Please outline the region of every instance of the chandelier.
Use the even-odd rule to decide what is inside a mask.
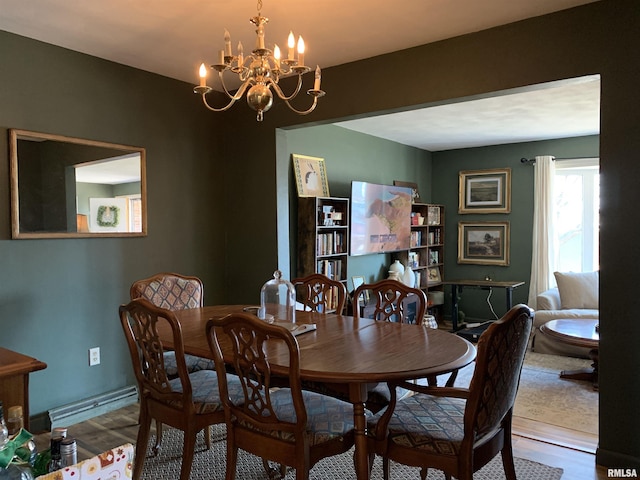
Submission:
[[[304,54],[305,46],[302,37],[298,37],[296,58],[296,44],[294,35],[291,31],[288,38],[288,58],[281,59],[280,47],[274,45],[273,51],[265,47],[264,29],[269,20],[261,15],[262,0],[258,0],[257,9],[259,14],[249,20],[256,28],[256,48],[245,58],[242,43],[238,44],[236,56],[232,52],[230,34],[225,30],[224,40],[225,48],[219,51],[217,62],[210,67],[217,72],[223,89],[229,101],[225,106],[217,108],[210,106],[205,96],[214,89],[206,84],[207,70],[204,63],[199,68],[200,84],[194,88],[194,93],[201,95],[207,109],[217,112],[226,111],[247,92],[246,96],[248,105],[257,112],[257,121],[263,121],[263,113],[269,110],[273,102],[273,91],[293,111],[301,115],[309,114],[316,108],[319,97],[325,96],[325,92],[320,90],[321,76],[320,68],[316,65],[314,87],[306,92],[314,99],[308,110],[299,110],[292,106],[290,101],[297,96],[302,87],[304,74],[312,70],[304,64]],[[278,85],[280,78],[294,75],[298,77],[297,86],[290,95],[286,95]],[[230,93],[225,82],[224,73],[228,71],[236,74],[242,84],[234,94]]]

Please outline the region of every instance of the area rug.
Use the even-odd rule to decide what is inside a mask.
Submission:
[[[152,456],[150,448],[147,455],[141,480],[179,479],[183,439],[182,431],[167,427],[163,432],[162,446],[158,456]],[[225,458],[226,450],[225,436],[226,430],[224,425],[212,426],[212,449],[207,451],[202,434],[198,436],[190,480],[208,480],[223,479],[225,475],[226,462]],[[352,450],[344,454],[325,459],[317,463],[310,472],[310,480],[351,480],[355,478]],[[519,458],[514,459],[518,480],[559,480],[564,470]],[[260,459],[241,450],[238,456],[236,480],[268,480]],[[474,474],[474,480],[500,480],[505,478],[501,457],[500,454],[482,469]],[[419,479],[419,469],[409,467],[392,462],[391,467],[391,480]],[[377,456],[370,476],[372,480],[382,480],[382,460]],[[428,480],[437,480],[444,479],[443,472],[435,470],[429,470]],[[285,480],[295,480],[295,470],[289,468]],[[149,445],[153,445],[155,439],[151,437]]]
[[[589,367],[591,360],[544,354],[528,351],[526,355],[513,415],[561,427],[597,435],[598,431],[598,407],[599,397],[598,392],[594,391],[590,382],[574,380],[559,379],[559,371],[564,370],[573,370]],[[455,386],[468,386],[470,380],[473,373],[473,363],[460,371]]]

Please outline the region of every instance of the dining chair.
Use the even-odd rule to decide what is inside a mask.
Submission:
[[[291,281],[296,291],[296,300],[304,306],[304,309],[315,312],[326,313],[334,312],[340,314],[344,312],[347,294],[345,285],[339,281],[331,279],[325,275],[316,273],[303,277],[294,279]]]
[[[447,479],[472,480],[474,472],[481,468],[500,452],[507,480],[515,480],[511,435],[513,409],[532,323],[532,310],[523,303],[512,308],[499,320],[494,323],[479,337],[475,369],[469,388],[420,386],[409,382],[390,382],[391,398],[388,409],[371,417],[368,421],[370,451],[383,456],[384,479],[389,479],[389,460],[408,465],[421,467],[421,478],[426,480],[428,468],[443,470]],[[397,386],[413,391],[413,395],[398,399],[396,393]]]
[[[145,298],[153,304],[158,307],[170,310],[178,310],[202,307],[204,302],[204,289],[202,281],[198,277],[164,272],[134,282],[130,288],[130,299]],[[186,367],[189,373],[204,369],[215,370],[212,360],[192,355],[185,354]],[[169,377],[174,379],[177,375],[176,351],[165,351],[164,357],[166,370]],[[162,424],[156,422],[156,442],[154,448],[155,454],[159,450],[162,439]],[[211,448],[211,439],[210,428],[205,428],[205,439],[207,447]]]
[[[300,374],[300,353],[297,340],[287,328],[267,323],[254,316],[243,313],[235,313],[222,318],[209,319],[206,329],[207,338],[215,360],[219,381],[220,395],[226,416],[227,444],[226,480],[234,480],[236,471],[237,453],[239,448],[262,458],[263,462],[270,461],[296,468],[296,480],[308,479],[310,469],[321,459],[348,451],[354,444],[353,408],[351,404],[334,398],[313,392],[302,390]],[[288,360],[287,378],[289,387],[285,388],[272,388],[273,371],[267,352],[267,348],[274,348]],[[244,395],[240,401],[235,400],[229,389],[222,351],[224,345],[227,355],[226,359],[238,374]]]
[[[423,290],[407,286],[403,283],[392,279],[387,279],[371,284],[362,284],[355,290],[353,298],[354,310],[354,317],[358,319],[363,317],[370,318],[380,321],[389,321],[419,325],[423,328],[423,320],[427,305],[427,298]],[[374,390],[379,403],[389,399],[386,385],[381,385]],[[457,377],[457,371],[453,370],[446,383],[447,386],[453,386]],[[437,376],[429,376],[427,380],[431,386],[437,385]]]
[[[370,318],[380,321],[392,321],[402,323],[410,323],[421,325],[426,310],[427,300],[425,293],[420,289],[410,287],[398,281],[390,279],[386,279],[372,284],[361,284],[354,292],[354,317],[358,319],[363,317]],[[356,308],[360,303],[361,298],[366,299],[362,307]]]
[[[186,366],[181,326],[173,311],[157,307],[147,300],[140,298],[119,307],[119,314],[129,350],[140,396],[140,425],[137,436],[136,447],[136,457],[132,479],[138,480],[142,472],[149,438],[152,419],[184,431],[184,441],[180,480],[188,480],[192,463],[197,432],[203,429],[208,430],[210,425],[224,422],[225,414],[219,395],[217,373],[213,370],[201,370],[189,373]],[[174,349],[176,353],[177,377],[170,378],[164,362],[165,347],[159,337],[159,330],[171,332]],[[225,378],[225,387],[230,398],[237,399],[241,397],[241,386],[237,377],[229,374]]]

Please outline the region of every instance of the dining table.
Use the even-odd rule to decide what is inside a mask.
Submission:
[[[376,382],[419,379],[455,371],[474,361],[476,354],[475,346],[463,338],[444,330],[428,328],[421,325],[386,322],[337,314],[327,314],[296,310],[296,328],[305,332],[296,336],[300,353],[300,375],[302,380],[309,381],[346,384],[349,392],[349,400],[353,405],[355,444],[355,466],[357,480],[369,479],[366,412],[367,386]],[[256,308],[248,305],[217,305],[183,310],[174,312],[181,325],[185,353],[213,359],[206,337],[205,327],[209,319],[222,317],[232,313],[245,312]],[[273,373],[286,375],[288,366],[288,350],[275,342],[267,348],[267,354]],[[171,332],[160,328],[159,334],[164,346],[173,349]],[[231,353],[222,344],[223,356]],[[301,326],[308,324],[314,325],[315,329]]]

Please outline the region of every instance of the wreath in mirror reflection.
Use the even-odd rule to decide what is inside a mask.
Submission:
[[[98,208],[96,222],[101,227],[116,227],[119,223],[119,218],[120,208],[114,205],[110,206],[103,205]]]

